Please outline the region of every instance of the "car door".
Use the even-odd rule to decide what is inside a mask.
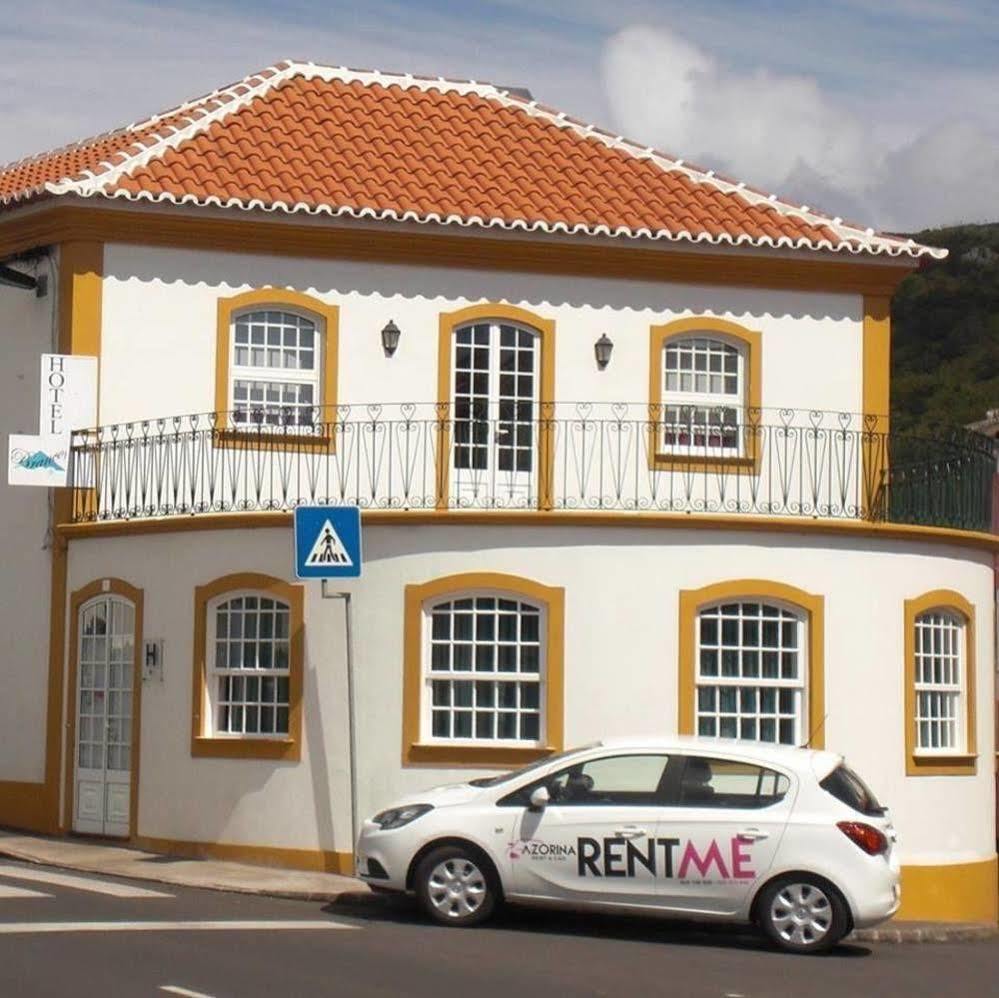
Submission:
[[[509,847],[512,894],[575,902],[653,905],[657,902],[655,828],[661,816],[662,796],[668,758],[663,752],[619,752],[579,762],[522,789],[511,802],[520,808],[514,824],[514,838]],[[532,809],[528,803],[531,791],[539,785],[547,786],[551,802],[542,809]]]
[[[793,775],[748,762],[705,755],[674,755],[665,785],[667,800],[655,833],[666,864],[658,883],[662,906],[680,912],[730,914],[742,908],[773,864],[791,812],[796,785]]]

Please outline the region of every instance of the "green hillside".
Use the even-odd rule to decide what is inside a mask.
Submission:
[[[901,429],[963,425],[982,419],[987,409],[999,407],[999,223],[926,230],[912,235],[919,242],[948,249],[951,253],[944,261],[933,261],[901,282],[892,304],[893,336],[891,401],[894,427]]]

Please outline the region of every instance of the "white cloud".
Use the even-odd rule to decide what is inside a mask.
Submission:
[[[764,68],[737,71],[703,49],[666,29],[630,26],[611,37],[605,46],[602,69],[611,112],[625,135],[716,169],[789,198],[890,229],[908,229],[937,224],[999,217],[999,131],[979,121],[953,121],[930,127],[883,129],[877,120],[863,117],[862,109],[826,94],[815,79]]]

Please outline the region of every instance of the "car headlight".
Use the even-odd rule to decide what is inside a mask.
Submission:
[[[403,827],[434,808],[429,804],[415,804],[402,807],[389,809],[376,814],[372,819],[373,823],[379,825],[382,830],[390,830]]]

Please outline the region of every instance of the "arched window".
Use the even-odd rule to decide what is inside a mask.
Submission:
[[[698,735],[787,744],[802,744],[809,734],[805,729],[807,664],[804,614],[792,607],[748,596],[743,599],[700,608],[697,619],[696,728]]]
[[[406,587],[404,713],[404,761],[510,765],[533,760],[562,747],[564,599],[563,590],[500,573],[466,573]]]
[[[714,583],[695,590],[679,591],[678,733],[786,744],[808,744],[815,749],[823,747],[825,712],[824,669],[824,598],[781,582],[764,579],[739,579]]]
[[[739,455],[742,449],[741,428],[745,420],[746,362],[745,349],[723,339],[707,336],[684,336],[666,340],[662,354],[662,451],[695,454]]]
[[[438,440],[438,507],[458,506],[550,508],[552,503],[553,459],[551,413],[554,391],[554,321],[515,306],[494,301],[440,314],[438,356],[438,405],[450,417],[440,421]]]
[[[238,313],[233,317],[230,373],[232,418],[235,426],[272,427],[287,431],[302,427],[311,427],[318,421],[318,408],[324,404],[321,396],[322,330],[318,318],[286,310],[264,309]]]
[[[287,603],[266,592],[244,592],[237,594],[227,594],[211,603],[209,609],[209,639],[207,651],[210,678],[207,687],[211,716],[209,735],[287,736],[289,731],[291,628],[290,624],[291,608]]]
[[[482,743],[512,742],[534,746],[541,744],[544,689],[544,607],[511,594],[493,593],[464,593],[425,605],[426,625],[425,693],[425,738],[434,741],[469,740]]]
[[[216,444],[220,446],[244,446],[266,433],[266,447],[285,447],[282,438],[290,436],[287,447],[334,450],[338,340],[338,308],[312,296],[283,288],[263,288],[219,299],[216,348],[215,410],[218,415]]]
[[[976,772],[975,676],[974,641],[975,607],[959,593],[948,590],[935,590],[905,602],[906,747],[908,775],[970,775]]]
[[[194,694],[192,700],[192,756],[200,757],[245,758],[299,760],[301,751],[302,691],[304,664],[304,587],[259,573],[236,573],[195,588]]]
[[[454,332],[454,469],[459,472],[499,473],[505,476],[523,476],[526,484],[535,469],[536,425],[538,417],[540,352],[538,335],[534,330],[513,322],[484,320],[456,328]]]

